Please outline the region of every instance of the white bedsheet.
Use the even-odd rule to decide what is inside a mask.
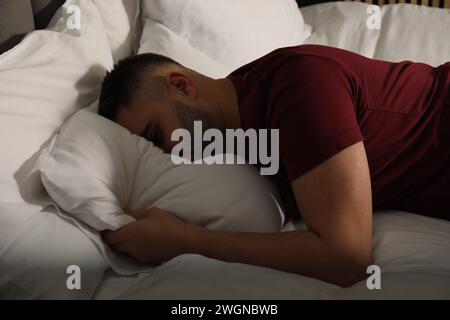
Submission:
[[[450,299],[450,222],[420,216],[408,213],[391,211],[374,213],[374,234],[373,241],[374,263],[381,267],[381,290],[368,290],[365,280],[345,289],[310,278],[255,266],[223,262],[196,255],[186,255],[180,256],[157,268],[152,273],[143,273],[133,277],[119,277],[109,270],[93,298],[100,299],[298,299]],[[450,60],[450,44],[446,30],[450,30],[450,11],[406,5],[385,6],[382,11],[382,30],[370,30],[366,28],[367,4],[338,2],[312,6],[301,9],[306,22],[313,27],[313,33],[306,43],[329,45],[357,52],[372,58],[396,61],[407,59],[438,65]],[[284,230],[302,228],[289,223]]]
[[[381,279],[381,290],[369,290],[364,280],[349,288],[342,288],[311,278],[265,268],[240,264],[223,262],[197,255],[186,255],[180,256],[155,269],[152,273],[142,273],[133,277],[119,277],[112,272],[107,272],[94,297],[98,299],[111,299],[115,298],[126,299],[344,299],[348,298],[361,299],[385,299],[392,298],[415,299],[450,298],[450,222],[430,218],[402,212],[387,211],[382,213],[376,213],[374,217],[374,239],[373,243],[374,263],[380,266],[382,272]],[[295,227],[290,224],[284,230],[291,230]],[[294,228],[304,227],[299,225]]]
[[[97,247],[70,220],[62,219],[53,206],[44,209],[40,206],[16,203],[0,202],[0,264],[0,299],[88,299],[92,297],[105,271],[108,267]],[[67,268],[73,265],[79,266],[81,271],[81,290],[69,290],[66,281],[71,274],[67,274]]]

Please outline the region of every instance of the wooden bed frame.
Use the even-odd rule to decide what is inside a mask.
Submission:
[[[296,0],[299,6],[302,7],[320,3],[336,1],[343,1],[362,2],[370,4],[381,5],[389,4],[406,3],[413,4],[443,8],[450,8],[450,0]]]

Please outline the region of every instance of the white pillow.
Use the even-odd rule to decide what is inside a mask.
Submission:
[[[382,5],[381,10],[381,29],[368,29],[366,25],[368,16],[367,9],[371,4],[348,2],[335,2],[315,5],[302,8],[302,12],[306,22],[313,27],[313,33],[304,43],[327,45],[352,51],[372,58],[390,61],[396,61],[409,60],[426,63],[436,66],[449,61],[450,43],[447,32],[450,28],[450,10],[406,4]]]
[[[163,25],[148,18],[145,21],[139,50],[139,54],[151,52],[163,55],[171,58],[186,67],[212,78],[223,78],[233,71],[233,70],[215,61],[211,58],[196,49],[178,35]]]
[[[384,26],[377,43],[377,49],[374,56],[375,59],[383,59],[391,61],[395,61],[410,60],[422,62],[435,66],[448,62],[450,59],[450,43],[449,39],[450,21],[450,9],[444,9],[404,4],[398,4],[396,5],[387,5],[382,7],[382,14]]]
[[[371,4],[356,2],[331,2],[305,7],[301,9],[306,23],[312,26],[312,35],[304,42],[310,44],[318,44],[341,48],[373,58],[376,48],[376,44],[379,34],[379,30],[369,30],[366,25],[368,17],[367,9]]]
[[[93,0],[102,18],[111,49],[114,60],[115,63],[122,59],[129,56],[133,53],[136,39],[136,37],[139,38],[139,25],[140,25],[138,17],[139,11],[139,0]]]
[[[192,0],[142,0],[142,17],[144,22],[148,19],[161,23],[174,32],[196,49],[220,63],[233,70],[278,48],[300,44],[309,36],[310,28],[304,24],[303,18],[295,0]]]
[[[70,0],[55,15],[48,29],[32,32],[16,47],[0,56],[0,147],[1,152],[0,161],[0,295],[18,298],[39,298],[54,297],[56,292],[65,292],[60,297],[82,298],[86,299],[91,297],[107,265],[95,246],[85,235],[71,224],[55,216],[53,210],[26,204],[23,198],[26,184],[24,180],[41,148],[49,140],[68,117],[97,98],[100,85],[106,69],[112,67],[112,57],[101,19],[95,7],[89,0]],[[69,291],[65,285],[67,263],[80,265],[84,274],[82,291]],[[68,28],[67,19],[74,13],[66,13],[67,5],[78,5],[82,14],[82,29]]]
[[[81,110],[71,117],[39,158],[37,168],[47,192],[60,208],[96,230],[115,230],[135,219],[123,214],[122,208],[142,209],[154,206],[170,210],[186,221],[211,228],[238,231],[273,232],[280,231],[283,221],[275,195],[275,190],[266,179],[260,176],[257,169],[246,165],[174,165],[169,154],[165,153],[144,138],[132,134],[126,129],[89,110]]]
[[[33,162],[33,156],[64,122],[72,114],[96,99],[106,70],[112,68],[112,60],[109,46],[98,11],[90,1],[68,0],[65,5],[79,5],[82,15],[82,26],[80,30],[67,27],[67,19],[72,13],[66,14],[65,8],[61,8],[55,16],[50,28],[46,30],[32,32],[16,47],[0,56],[0,149],[2,153],[0,160],[0,201],[15,202],[22,203],[23,199],[17,184],[22,185],[24,174],[28,172]]]

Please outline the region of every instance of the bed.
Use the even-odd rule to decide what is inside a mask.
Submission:
[[[83,20],[81,25],[93,29],[89,39],[82,43],[63,42],[73,49],[70,54],[60,48],[57,32],[64,29],[67,34],[88,31],[66,28],[59,19],[52,18],[64,1],[27,1],[27,22],[17,27],[11,25],[6,28],[3,19],[1,37],[0,74],[0,145],[5,154],[0,165],[0,297],[10,299],[280,299],[450,299],[450,222],[392,210],[374,212],[373,241],[374,262],[382,271],[380,290],[369,289],[365,281],[343,288],[307,277],[249,265],[224,262],[197,255],[181,255],[157,267],[145,268],[131,274],[121,274],[111,268],[107,253],[90,235],[90,230],[61,214],[57,208],[30,201],[26,196],[27,188],[36,189],[35,181],[28,175],[39,153],[50,138],[80,106],[87,107],[98,92],[92,90],[101,80],[105,70],[115,62],[135,52],[151,51],[170,54],[197,69],[219,78],[249,58],[226,56],[221,50],[213,51],[212,43],[191,41],[189,46],[181,46],[180,34],[172,35],[175,25],[168,31],[167,25],[154,24],[147,30],[144,12],[153,8],[133,1],[111,1],[112,5],[106,5],[104,0],[92,0],[94,6],[85,8],[90,20]],[[394,61],[415,60],[436,66],[450,60],[450,43],[447,39],[447,32],[450,28],[450,1],[430,1],[436,8],[407,4],[388,4],[381,7],[382,29],[370,29],[366,27],[370,3],[352,2],[299,1],[304,36],[303,43],[328,45],[350,50],[372,58]],[[53,64],[53,56],[59,56],[58,65],[64,67],[67,61],[78,60],[72,71],[62,78],[75,83],[82,96],[57,82],[61,71],[43,69],[45,76],[28,78],[28,82],[41,82],[50,76],[56,79],[50,88],[42,87],[41,92],[26,91],[30,96],[42,98],[45,91],[60,93],[53,99],[64,103],[41,124],[33,124],[32,120],[45,118],[34,107],[7,110],[4,95],[15,90],[12,86],[25,68],[33,68],[45,61]],[[74,264],[82,269],[82,286],[76,290],[69,289],[70,268]],[[283,231],[305,228],[301,221],[283,221]],[[93,69],[91,78],[84,84],[82,67]],[[0,9],[18,5],[16,1],[0,1]],[[14,76],[2,79],[1,75],[17,66]],[[21,104],[24,94],[18,90],[13,102]],[[34,60],[24,66],[20,60],[26,60],[32,49]],[[37,46],[32,42],[47,38],[48,46]],[[11,113],[20,120],[13,126],[8,124]],[[45,29],[50,24],[53,29],[36,34],[35,29]],[[104,29],[104,40],[100,40],[99,29]],[[28,31],[34,34],[21,40]],[[100,23],[94,19],[97,15],[103,19]],[[211,46],[207,49],[197,50],[203,45]],[[256,45],[247,50],[250,56]],[[266,50],[264,42],[258,49]],[[386,0],[374,4],[392,3]],[[192,37],[202,37],[192,32]]]

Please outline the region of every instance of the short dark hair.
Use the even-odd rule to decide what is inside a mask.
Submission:
[[[103,82],[100,95],[98,113],[103,116],[115,122],[120,106],[129,105],[133,104],[133,99],[141,88],[148,75],[150,74],[158,67],[169,64],[173,64],[181,66],[179,63],[168,57],[153,53],[147,53],[129,57],[119,61],[111,72],[107,72]]]

